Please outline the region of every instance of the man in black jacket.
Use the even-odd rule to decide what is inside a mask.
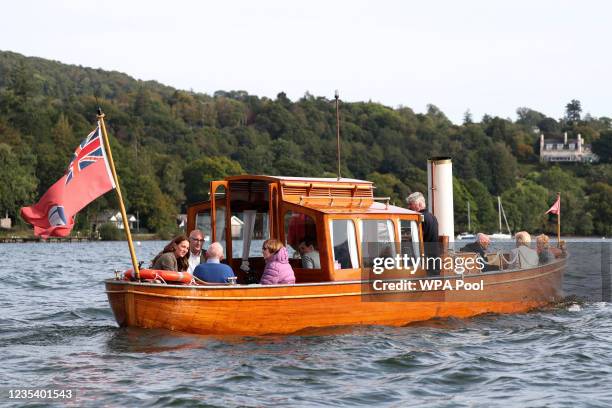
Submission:
[[[470,252],[477,253],[482,259],[485,263],[484,271],[492,270],[496,270],[497,268],[486,264],[487,258],[486,251],[490,244],[490,240],[488,236],[482,233],[477,233],[475,242],[470,243],[461,248],[459,252]]]
[[[428,266],[428,275],[433,276],[438,276],[440,273],[441,259],[434,262],[434,259],[439,259],[440,254],[440,250],[438,232],[438,222],[435,216],[426,209],[425,199],[422,193],[418,192],[414,192],[407,197],[408,209],[419,212],[423,215],[424,219],[422,226],[425,255]]]

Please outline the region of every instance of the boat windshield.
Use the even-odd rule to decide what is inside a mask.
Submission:
[[[364,268],[373,266],[374,258],[378,258],[395,257],[396,253],[395,240],[395,229],[393,221],[388,219],[366,219],[360,221],[360,238],[362,250],[362,260]]]
[[[335,269],[352,269],[359,268],[355,231],[355,226],[353,221],[349,219],[335,219],[329,221],[330,236],[332,237],[332,247]]]

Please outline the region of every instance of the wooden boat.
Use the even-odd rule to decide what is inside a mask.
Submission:
[[[433,318],[468,317],[486,313],[510,313],[523,312],[559,300],[566,261],[563,257],[541,267],[522,270],[503,270],[482,273],[472,268],[458,276],[454,271],[460,260],[473,259],[475,254],[445,253],[455,262],[453,268],[445,268],[440,278],[431,279],[421,267],[412,268],[392,267],[380,274],[375,273],[376,259],[382,256],[422,256],[424,249],[422,241],[422,214],[388,204],[388,198],[375,198],[372,182],[350,179],[327,179],[260,176],[235,176],[211,183],[210,200],[188,207],[188,231],[198,228],[225,247],[227,261],[238,277],[238,284],[185,285],[130,281],[120,277],[105,281],[107,297],[119,325],[176,330],[193,333],[249,335],[303,333],[315,328],[354,325],[385,325],[398,326]],[[245,269],[261,273],[264,267],[260,241],[270,237],[280,239],[292,253],[306,237],[316,242],[321,262],[320,269],[303,269],[298,255],[290,259],[296,276],[296,284],[286,285],[247,284],[251,275]],[[427,290],[377,290],[375,284],[412,282],[417,285],[427,282],[455,285],[460,282],[482,287],[478,290],[452,290],[447,287]]]

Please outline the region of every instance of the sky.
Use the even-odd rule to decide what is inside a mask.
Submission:
[[[563,117],[566,103],[573,99],[581,101],[584,114],[612,117],[611,94],[612,54],[610,50],[612,1],[523,0],[403,1],[326,0],[142,1],[117,0],[93,1],[60,0],[46,1],[21,0],[4,2],[0,9],[0,49],[72,64],[123,72],[138,79],[154,80],[176,88],[210,94],[218,90],[244,90],[251,94],[273,98],[282,91],[294,102],[306,93],[332,98],[337,88],[343,101],[374,101],[391,107],[408,106],[416,112],[425,112],[429,103],[435,105],[455,123],[461,123],[468,108],[476,122],[485,114],[515,119],[517,107],[528,107],[555,118]]]

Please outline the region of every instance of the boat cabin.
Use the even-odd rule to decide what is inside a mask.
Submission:
[[[232,268],[238,279],[238,283],[248,283],[248,275],[244,270],[249,270],[259,278],[265,266],[262,250],[263,241],[274,237],[284,243],[289,253],[290,263],[295,273],[296,283],[361,280],[362,270],[371,269],[374,258],[407,254],[411,256],[418,256],[423,253],[421,224],[422,214],[407,209],[390,205],[388,197],[378,198],[374,196],[374,187],[371,182],[353,179],[281,177],[247,175],[228,177],[224,180],[211,182],[208,201],[193,204],[188,207],[187,218],[187,232],[200,228],[204,236],[204,249],[217,240],[224,246],[225,260]],[[319,252],[320,267],[310,268],[303,267],[300,251],[305,242]]]

